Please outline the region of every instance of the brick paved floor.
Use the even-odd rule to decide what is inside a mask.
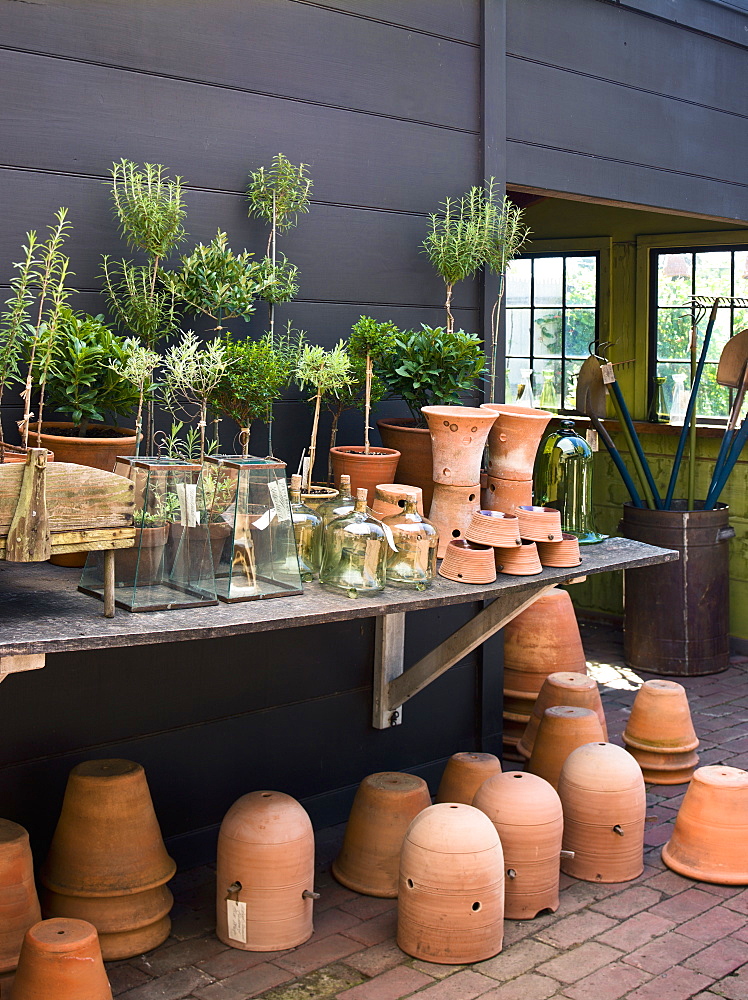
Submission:
[[[559,912],[527,922],[506,921],[503,953],[492,959],[469,967],[439,966],[410,959],[395,946],[396,902],[360,896],[338,885],[328,872],[342,835],[342,827],[318,833],[320,901],[315,906],[315,933],[307,944],[286,953],[249,953],[226,948],[213,936],[214,872],[207,867],[178,874],[171,885],[176,899],[172,937],[164,946],[145,956],[108,967],[114,993],[120,1000],[247,1000],[258,996],[268,1000],[394,1000],[414,996],[421,1000],[544,1000],[555,997],[573,1000],[675,1000],[721,998],[748,1000],[748,889],[699,884],[670,872],[660,860],[660,847],[666,840],[686,786],[648,786],[645,871],[635,882],[613,885],[591,884],[563,876]],[[736,657],[725,674],[685,680],[700,744],[701,763],[724,763],[748,769],[748,658]],[[591,671],[599,679],[612,742],[618,742],[641,679],[622,665],[620,634],[605,627],[584,626],[583,633]]]

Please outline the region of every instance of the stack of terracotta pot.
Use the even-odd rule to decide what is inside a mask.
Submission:
[[[517,760],[516,747],[528,723],[541,687],[549,674],[560,671],[586,674],[586,660],[572,603],[567,592],[554,589],[543,595],[504,627],[504,739],[505,755]]]
[[[582,673],[566,672],[558,672],[548,675],[543,683],[524,732],[517,745],[517,752],[528,761],[531,757],[540,725],[546,710],[552,707],[567,706],[588,709],[595,713],[600,723],[603,738],[607,741],[607,725],[597,683],[593,678]]]
[[[96,928],[105,960],[126,959],[157,947],[167,938],[171,925],[169,914],[174,900],[166,885],[177,868],[166,852],[142,765],[130,761],[112,759],[89,761],[76,766],[70,773],[58,824],[40,878],[43,887],[42,910],[46,917],[65,917],[88,922]]]
[[[532,481],[535,456],[543,433],[552,416],[551,412],[508,404],[484,403],[481,407],[496,413],[498,417],[492,427],[488,439],[488,475],[483,507],[508,513],[515,513],[517,506],[532,505]]]
[[[41,914],[34,882],[32,858],[27,830],[8,820],[0,820],[0,978],[15,970],[25,934],[29,928],[40,920]]]
[[[640,765],[645,781],[654,784],[681,784],[689,781],[698,763],[698,756],[695,751],[699,744],[692,721],[686,692],[682,685],[672,681],[656,679],[645,682],[637,694],[622,738],[627,749]]]
[[[604,737],[598,716],[594,711],[584,708],[564,705],[547,708],[544,712],[539,726],[530,758],[526,766],[526,770],[543,778],[557,789],[561,771],[568,757],[578,748],[594,741],[603,741]]]

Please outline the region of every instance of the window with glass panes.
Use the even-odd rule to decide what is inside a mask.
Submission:
[[[506,368],[505,401],[527,403],[531,392],[531,405],[551,410],[574,409],[577,372],[598,337],[599,253],[564,253],[528,254],[512,261],[507,270],[506,285]]]
[[[661,248],[650,250],[651,297],[650,310],[651,393],[658,391],[667,412],[673,407],[674,388],[679,384],[687,390],[691,382],[690,344],[693,321],[698,318],[689,302],[691,296],[748,298],[748,247],[742,246],[710,247]],[[697,400],[697,415],[709,418],[726,418],[732,398],[731,390],[716,383],[717,368],[721,351],[730,337],[748,327],[748,309],[731,302],[718,310]],[[701,350],[707,319],[704,315],[697,327],[697,353]]]

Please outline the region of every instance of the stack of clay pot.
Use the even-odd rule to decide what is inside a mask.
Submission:
[[[538,775],[557,788],[562,768],[570,754],[579,747],[594,741],[600,742],[604,740],[603,730],[596,712],[587,709],[564,705],[547,708],[544,712],[538,728],[531,755],[526,765],[527,771]]]
[[[698,763],[698,756],[695,751],[699,744],[692,722],[686,691],[682,685],[672,681],[655,679],[645,682],[637,694],[622,738],[627,749],[640,765],[646,782],[657,784],[681,784],[689,781]]]
[[[314,867],[314,834],[309,816],[300,804],[288,794],[272,791],[258,791],[241,796],[224,817],[219,834],[217,860],[216,934],[223,943],[237,949],[252,951],[279,951],[295,947],[308,940],[313,931]]]
[[[53,918],[36,923],[26,932],[12,989],[12,1000],[112,1000],[112,992],[105,970],[95,927],[87,921],[67,918]]]
[[[332,873],[339,882],[359,893],[384,898],[397,897],[400,854],[404,837],[413,819],[424,809],[432,805],[428,787],[423,779],[407,773],[383,772],[368,776],[361,783],[357,791],[349,817],[341,850],[332,867]]]
[[[91,923],[97,930],[104,960],[129,958],[155,948],[167,938],[171,925],[169,914],[174,900],[166,885],[177,869],[165,848],[142,765],[126,760],[93,760],[77,765],[70,773],[59,821],[40,878],[43,887],[42,910],[47,917],[67,917]]]
[[[612,883],[631,881],[643,872],[644,831],[646,804],[644,781],[635,761],[621,748],[603,741],[595,741],[579,747],[567,757],[560,774],[558,792],[563,806],[564,822],[562,872],[586,881]]]
[[[401,855],[398,906],[397,944],[406,954],[424,961],[447,964],[466,964],[489,959],[501,950],[503,938],[504,896],[504,863],[501,843],[494,825],[484,813],[472,806],[459,803],[440,803],[423,810],[413,821],[405,836]]]
[[[589,709],[595,713],[599,720],[604,739],[607,740],[607,727],[597,682],[586,674],[567,672],[558,672],[549,675],[543,683],[524,732],[517,745],[517,751],[525,760],[531,757],[538,730],[546,709],[563,705]]]
[[[488,480],[483,507],[513,514],[518,506],[532,504],[532,481],[535,456],[543,433],[552,416],[550,412],[508,404],[485,403],[481,407],[496,413],[498,417],[492,427],[488,439]]]
[[[532,919],[544,910],[556,911],[559,904],[559,860],[562,848],[563,816],[561,801],[553,787],[540,777],[524,772],[512,771],[490,777],[480,788],[473,801],[474,806],[484,812],[493,823],[501,840],[507,879],[505,886],[505,918],[521,920]]]
[[[19,825],[8,820],[0,820],[0,977],[12,972],[16,967],[24,936],[27,930],[42,918],[34,882],[33,863],[27,831]]]
[[[558,671],[586,673],[586,660],[571,599],[566,591],[554,589],[541,596],[504,627],[504,733],[505,755],[517,760],[516,747],[529,721],[535,701],[547,676]]]
[[[449,406],[423,406],[422,411],[428,423],[432,446],[434,493],[428,517],[439,531],[438,558],[444,558],[450,540],[464,539],[474,512],[480,509],[480,485],[481,463],[485,442],[497,415],[493,412],[479,407]]]
[[[406,499],[411,498],[415,499],[418,513],[424,515],[422,491],[421,487],[398,484],[378,484],[375,489],[373,501],[371,505],[372,514],[380,520],[404,511]]]
[[[472,804],[475,794],[485,781],[501,772],[501,765],[499,760],[493,753],[461,752],[452,756],[446,766],[435,799],[437,803],[457,803]]]
[[[725,885],[748,885],[748,771],[724,765],[700,767],[694,772],[677,815],[671,838],[662,849],[662,859],[668,867],[680,874],[696,880]]]

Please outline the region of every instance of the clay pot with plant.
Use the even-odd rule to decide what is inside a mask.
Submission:
[[[400,331],[391,321],[379,322],[367,316],[362,316],[353,327],[348,344],[355,380],[351,385],[348,395],[352,398],[353,405],[362,406],[364,413],[364,446],[336,445],[333,437],[330,451],[333,481],[337,481],[342,473],[349,475],[351,480],[351,489],[366,488],[369,496],[373,498],[377,485],[394,481],[400,455],[396,449],[372,446],[370,440],[370,425],[372,402],[383,395],[384,385],[375,375],[375,363],[382,360],[392,351],[395,335]],[[337,423],[333,431],[336,437]]]

